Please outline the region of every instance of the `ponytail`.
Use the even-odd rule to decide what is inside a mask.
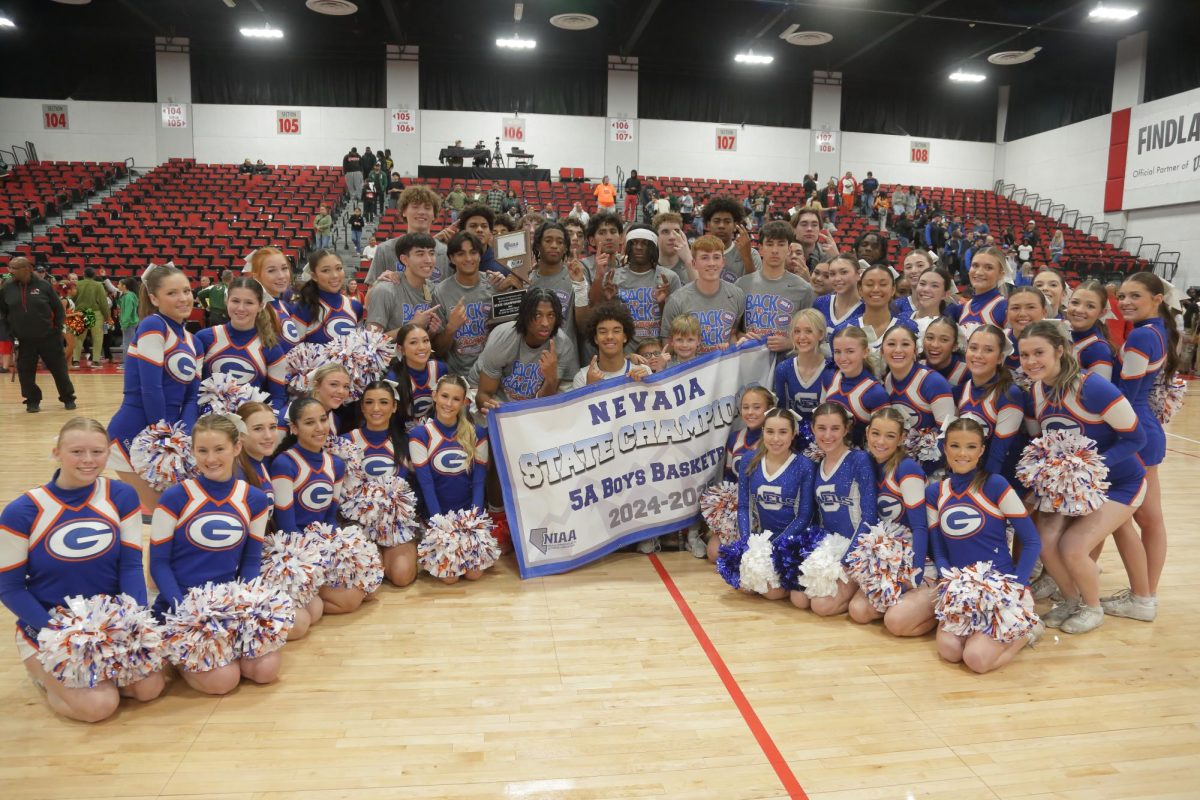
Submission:
[[[258,301],[260,308],[255,319],[255,325],[258,337],[264,349],[273,348],[278,342],[282,327],[274,309],[266,299],[266,294],[261,284],[254,278],[246,276],[239,276],[232,281],[228,288],[229,293],[236,289],[244,289],[252,292]]]
[[[166,278],[175,275],[184,275],[183,271],[171,264],[153,265],[143,273],[142,285],[139,291],[139,305],[138,309],[139,317],[144,319],[157,313],[158,309],[151,300],[151,296],[157,294]]]
[[[311,404],[321,405],[312,395],[305,395],[293,401],[287,410],[287,417],[290,424],[287,432],[272,455],[277,456],[297,445],[298,438],[291,428],[292,425],[296,425],[301,417],[304,410]],[[323,406],[321,413],[325,413]]]
[[[478,441],[476,429],[469,412],[469,405],[466,401],[468,390],[468,384],[462,376],[448,374],[440,378],[435,387],[435,395],[443,383],[452,383],[464,392],[464,401],[459,411],[455,435],[455,439],[470,457],[471,461],[467,470],[473,469]],[[436,419],[436,410],[433,415]]]
[[[1156,275],[1150,272],[1140,272],[1129,276],[1126,281],[1140,284],[1153,295],[1162,295],[1165,299],[1158,305],[1158,315],[1162,321],[1168,337],[1162,374],[1162,380],[1169,382],[1174,378],[1179,366],[1179,347],[1180,335],[1173,311],[1167,303],[1168,285]]]

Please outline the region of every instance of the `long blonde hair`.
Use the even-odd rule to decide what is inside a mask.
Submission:
[[[462,389],[464,396],[464,401],[459,411],[456,423],[455,439],[471,458],[468,470],[472,469],[476,457],[477,437],[476,429],[469,412],[469,404],[465,401],[468,390],[468,384],[462,376],[446,374],[442,376],[435,385],[434,393],[440,390],[443,383],[449,382]]]
[[[794,332],[799,322],[807,322],[817,335],[818,342],[815,351],[820,353],[820,346],[826,335],[828,328],[827,321],[823,314],[812,307],[796,311],[792,316],[789,332],[793,338],[793,345],[790,352],[795,355],[796,351],[794,344]]]

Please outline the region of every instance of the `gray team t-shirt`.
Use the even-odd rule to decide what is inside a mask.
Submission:
[[[378,245],[365,281],[370,285],[374,284],[383,273],[390,270],[404,272],[404,266],[400,263],[397,253],[399,238],[393,238]],[[447,253],[447,245],[439,240],[435,240],[435,265],[430,278],[430,284],[435,285],[451,274],[450,266]]]
[[[795,311],[811,307],[814,299],[814,293],[810,284],[798,275],[785,271],[780,278],[773,280],[767,279],[760,270],[738,278],[735,285],[745,293],[746,301],[743,327],[747,334],[758,337],[778,333],[788,333],[792,316]]]
[[[742,318],[745,308],[745,293],[734,284],[721,281],[715,294],[706,296],[699,289],[697,283],[693,282],[672,293],[664,308],[661,322],[663,330],[669,330],[671,321],[678,315],[690,314],[696,317],[700,324],[700,341],[698,353],[707,353],[730,341],[732,332]]]
[[[468,379],[471,385],[478,386],[480,373],[485,374],[500,381],[497,398],[504,400],[523,400],[535,397],[545,381],[540,366],[540,353],[549,346],[548,342],[537,348],[528,347],[523,336],[515,330],[515,320],[498,325],[492,332]],[[560,389],[568,388],[579,366],[574,344],[561,328],[554,337],[557,353]]]
[[[693,281],[690,275],[687,267],[681,258],[673,266],[669,266],[661,264],[658,265],[660,269],[666,269],[672,271],[678,279],[681,286],[686,285]]]
[[[368,294],[367,325],[378,325],[384,332],[394,330],[408,323],[417,313],[434,305],[432,289],[426,284],[423,289],[417,289],[411,286],[406,279],[395,283],[383,281],[373,285]]]
[[[724,269],[722,273],[722,280],[733,283],[747,273],[740,253],[735,245],[731,245],[724,253]],[[752,258],[755,270],[761,268],[761,257],[756,249],[751,248]]]
[[[578,343],[578,339],[575,320],[574,299],[574,291],[573,284],[565,264],[564,263],[554,275],[543,275],[535,268],[531,274],[531,286],[544,288],[554,292],[558,297],[563,313],[564,321],[563,328],[574,345]]]
[[[491,316],[493,288],[482,276],[474,287],[463,287],[453,275],[439,283],[434,291],[434,305],[440,305],[438,312],[444,325],[448,324],[450,312],[462,299],[468,320],[458,330],[447,354],[447,366],[452,374],[467,376],[483,350],[488,338],[489,330],[487,323]]]
[[[613,280],[618,292],[618,298],[628,309],[633,319],[636,339],[659,338],[662,315],[662,309],[654,298],[655,291],[663,276],[667,277],[669,291],[673,293],[681,288],[678,276],[671,270],[657,265],[653,268],[640,273],[626,267],[620,268],[615,272]]]

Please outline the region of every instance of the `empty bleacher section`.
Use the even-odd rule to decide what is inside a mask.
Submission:
[[[241,268],[245,254],[259,246],[276,245],[298,262],[313,242],[312,221],[320,204],[337,207],[343,192],[341,169],[333,167],[279,166],[266,175],[240,175],[237,165],[198,164],[189,159],[172,159],[124,190],[29,242],[13,246],[11,255],[25,255],[59,273],[89,266],[106,268],[112,278],[139,274],[148,262],[163,263],[170,260],[193,275],[212,274],[221,267]],[[0,267],[9,259],[0,255]]]
[[[21,231],[31,230],[36,223],[44,221],[71,205],[81,202],[127,174],[127,164],[119,162],[40,162],[34,161],[13,166],[0,181],[0,236],[7,237]]]

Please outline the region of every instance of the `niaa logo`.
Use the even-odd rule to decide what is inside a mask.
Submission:
[[[179,383],[189,383],[195,379],[197,374],[197,363],[193,355],[185,351],[176,351],[168,356],[165,364],[167,373]]]
[[[903,510],[903,506],[900,500],[893,495],[883,494],[877,495],[877,504],[878,514],[881,521],[889,521],[893,522],[899,519]]]
[[[246,385],[256,377],[257,371],[253,365],[247,359],[234,355],[218,356],[211,362],[210,369],[211,374],[225,374],[241,385]]]
[[[61,559],[74,560],[90,559],[107,551],[116,539],[111,524],[100,520],[77,520],[54,529],[47,539],[47,548],[51,555]]]
[[[964,538],[974,535],[983,527],[984,519],[982,512],[978,509],[970,506],[952,506],[942,511],[939,521],[942,533],[951,538]]]
[[[393,460],[390,456],[382,455],[377,455],[364,458],[361,463],[361,467],[368,476],[375,478],[383,477],[390,474],[394,471],[395,464]]]
[[[325,322],[324,327],[325,332],[331,337],[336,337],[348,335],[354,331],[356,327],[355,321],[344,316],[337,316],[329,319]]]
[[[333,495],[333,486],[327,481],[315,481],[306,485],[301,491],[298,498],[300,505],[308,511],[323,511],[330,505]]]
[[[224,550],[235,546],[241,542],[245,531],[241,520],[234,515],[223,513],[209,513],[198,516],[189,523],[186,529],[186,537],[198,547],[208,550]]]
[[[468,463],[467,454],[462,450],[457,448],[439,450],[433,457],[433,465],[435,470],[442,474],[449,475],[466,474]]]
[[[1067,415],[1052,415],[1043,418],[1041,421],[1041,428],[1043,432],[1056,431],[1054,430],[1067,431],[1079,431],[1081,428],[1079,421]]]

